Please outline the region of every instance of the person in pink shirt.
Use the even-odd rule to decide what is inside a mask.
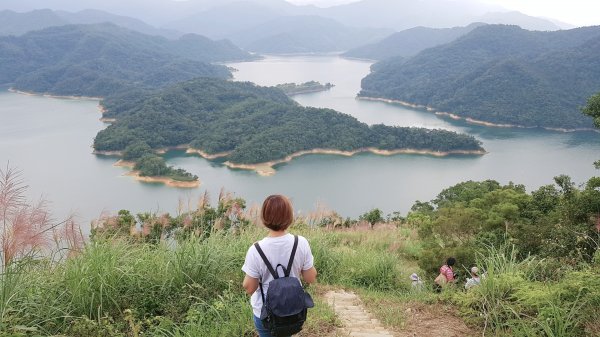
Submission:
[[[443,274],[446,278],[446,282],[449,283],[454,283],[456,280],[454,274],[453,266],[454,266],[456,262],[456,258],[451,257],[449,258],[448,258],[445,265],[443,265],[440,269],[440,274]]]

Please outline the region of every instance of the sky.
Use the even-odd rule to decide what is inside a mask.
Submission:
[[[482,2],[499,5],[512,10],[516,10],[534,16],[551,18],[579,26],[588,25],[600,25],[600,0],[481,0]],[[358,0],[287,0],[296,4],[313,4],[319,6],[328,6],[345,3],[354,2]]]

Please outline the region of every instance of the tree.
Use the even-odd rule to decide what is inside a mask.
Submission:
[[[371,228],[372,229],[373,229],[375,224],[383,221],[382,215],[382,211],[380,209],[376,208],[367,212],[360,216],[360,220],[362,220],[366,221],[370,224]]]
[[[594,118],[594,123],[596,127],[600,128],[600,92],[588,99],[587,105],[582,109],[583,113]],[[594,164],[597,169],[600,169],[600,159],[594,163]]]
[[[600,128],[600,93],[596,93],[598,94],[591,96],[588,100],[587,105],[582,109],[583,113],[594,118],[594,122],[596,126]]]
[[[153,152],[152,148],[145,142],[141,141],[137,141],[132,143],[125,148],[123,155],[124,160],[134,161],[139,159],[148,154],[152,154]]]

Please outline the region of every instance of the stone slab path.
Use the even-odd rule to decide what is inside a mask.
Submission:
[[[336,290],[327,292],[325,296],[328,303],[332,308],[343,324],[343,328],[336,332],[336,336],[361,337],[393,337],[394,334],[385,329],[382,324],[369,313],[365,309],[358,296],[351,292],[347,292],[343,290]]]

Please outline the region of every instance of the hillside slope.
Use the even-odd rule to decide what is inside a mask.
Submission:
[[[252,57],[226,41],[216,42],[200,36],[187,35],[177,40],[170,40],[160,37],[146,35],[109,24],[97,25],[72,25],[48,28],[40,31],[31,32],[19,37],[8,37],[0,38],[0,83],[8,83],[20,90],[65,95],[104,96],[121,90],[128,85],[134,85],[145,87],[155,87],[190,79],[196,77],[212,77],[227,78],[231,76],[227,67],[212,65],[207,62],[246,59]]]
[[[491,25],[480,27],[451,43],[426,50],[410,59],[390,59],[373,66],[372,73],[363,80],[360,96],[384,98],[403,101],[432,107],[439,111],[450,112],[459,116],[496,124],[505,124],[535,127],[576,129],[592,127],[591,119],[581,114],[579,108],[585,104],[587,98],[600,89],[600,27],[591,27],[555,32],[539,32],[527,31],[515,26]]]
[[[406,57],[413,56],[417,54],[425,49],[448,43],[468,33],[474,29],[485,24],[481,23],[474,23],[466,27],[440,28],[417,27],[409,29],[393,34],[386,38],[378,42],[352,49],[343,54],[343,56],[362,59],[381,60],[396,56]]]

